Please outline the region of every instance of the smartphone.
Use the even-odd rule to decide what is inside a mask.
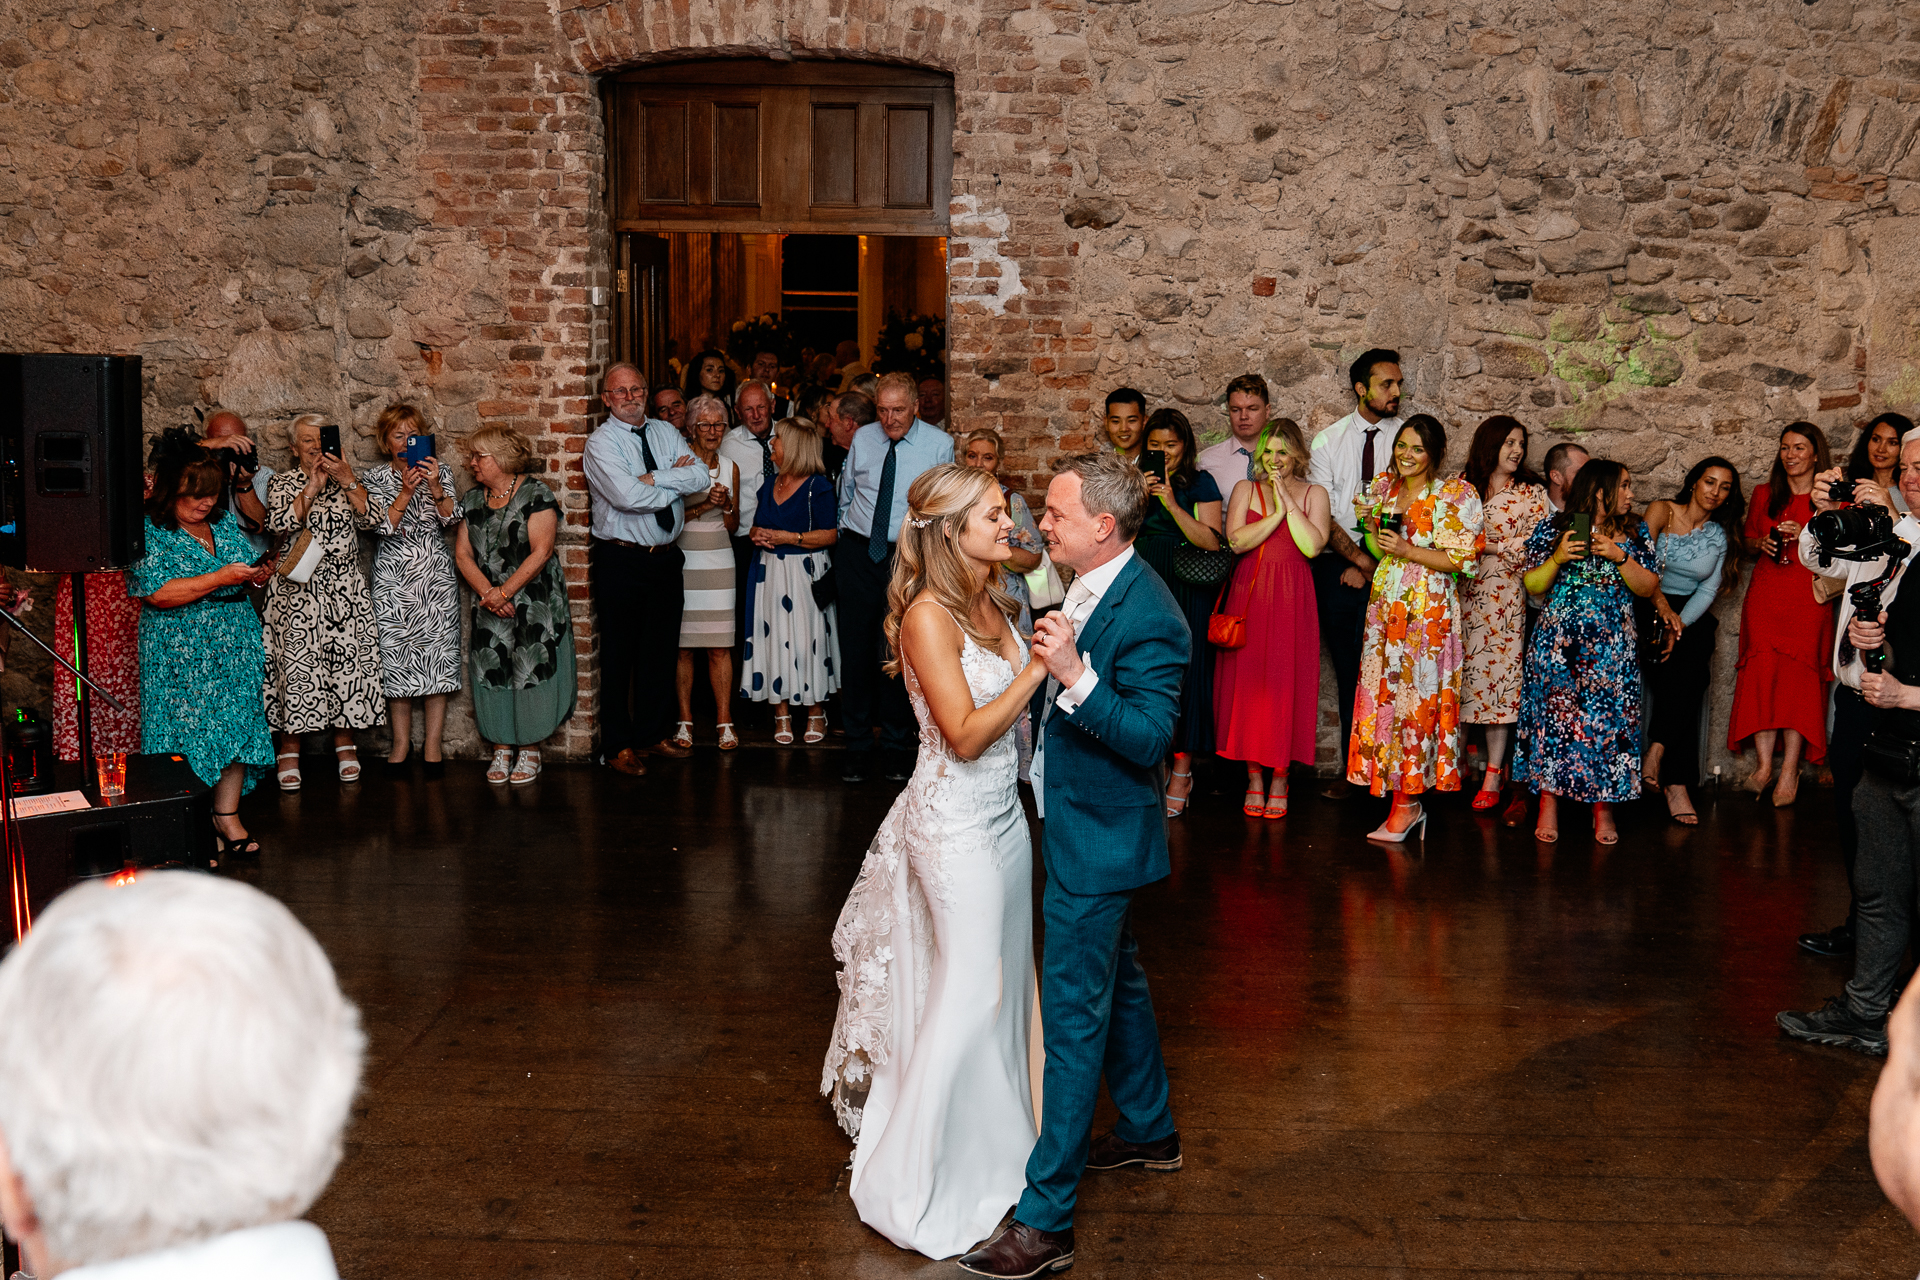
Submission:
[[[342,457],[342,448],[340,430],[339,426],[335,424],[323,424],[320,428],[321,447],[322,453],[338,458]]]
[[[1144,449],[1142,456],[1141,469],[1143,473],[1154,475],[1164,483],[1167,478],[1167,464],[1165,451],[1155,449]]]
[[[1574,539],[1582,545],[1582,552],[1591,552],[1592,517],[1590,512],[1580,512],[1573,515],[1572,528]]]
[[[405,453],[406,465],[410,468],[418,465],[430,457],[435,457],[435,437],[430,434],[410,434],[407,438]]]

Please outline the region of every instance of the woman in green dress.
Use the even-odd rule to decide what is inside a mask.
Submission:
[[[261,850],[237,817],[238,801],[273,765],[274,749],[264,710],[265,656],[260,621],[248,597],[246,587],[262,585],[273,573],[271,561],[256,569],[254,548],[230,512],[215,509],[226,480],[226,464],[210,455],[188,428],[173,428],[162,435],[152,451],[153,485],[146,503],[145,555],[128,574],[128,590],[141,601],[139,639],[142,746],[144,754],[180,754],[213,790],[213,819],[220,850],[253,856]]]
[[[466,533],[456,538],[456,566],[475,595],[469,659],[476,723],[483,738],[495,745],[488,781],[518,785],[533,782],[542,768],[538,746],[573,714],[576,692],[576,671],[568,594],[556,547],[560,506],[547,485],[527,474],[537,462],[531,444],[515,430],[490,425],[475,432],[462,443],[466,466],[476,483],[461,499]]]

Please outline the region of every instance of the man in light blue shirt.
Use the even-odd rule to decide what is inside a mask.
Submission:
[[[902,680],[881,671],[885,650],[883,631],[895,543],[907,511],[909,490],[920,474],[955,457],[952,436],[917,419],[918,388],[911,375],[891,372],[880,379],[875,392],[878,421],[861,427],[853,437],[840,482],[840,533],[834,557],[840,592],[842,692],[847,743],[843,780],[861,782],[873,771],[874,726],[880,727],[880,770],[891,780],[904,780],[910,772],[917,731]]]
[[[602,671],[599,707],[602,759],[618,771],[636,776],[645,773],[644,754],[684,757],[689,752],[669,739],[677,708],[675,683],[684,595],[683,556],[676,542],[684,522],[683,498],[716,488],[707,468],[692,455],[679,433],[668,422],[646,419],[647,383],[638,367],[624,362],[613,365],[602,380],[601,399],[610,414],[586,441],[583,464],[591,498],[590,577]]]

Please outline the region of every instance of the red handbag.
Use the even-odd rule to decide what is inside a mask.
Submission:
[[[1243,647],[1247,642],[1245,615],[1230,615],[1219,611],[1232,585],[1231,574],[1216,600],[1215,607],[1209,618],[1207,630],[1207,640],[1216,647],[1229,650]],[[1256,556],[1255,575],[1266,544],[1264,540]]]

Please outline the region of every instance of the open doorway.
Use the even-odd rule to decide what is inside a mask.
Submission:
[[[733,59],[669,64],[617,75],[607,84],[610,195],[616,230],[615,355],[644,367],[653,385],[684,384],[698,354],[715,349],[726,355],[736,381],[747,373],[757,347],[774,348],[787,386],[843,382],[860,372],[904,371],[945,379],[947,193],[951,185],[953,101],[950,77],[913,68],[849,63]]]

